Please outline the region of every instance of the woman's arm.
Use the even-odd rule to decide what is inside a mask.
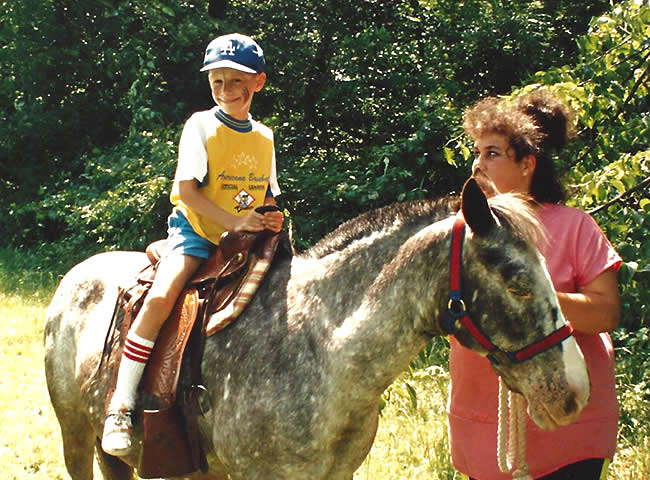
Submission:
[[[565,317],[571,324],[575,330],[584,333],[593,334],[611,331],[618,327],[620,316],[620,301],[617,276],[616,271],[611,269],[602,273],[589,283],[579,289],[579,293],[569,293],[557,292],[558,297],[562,311]]]

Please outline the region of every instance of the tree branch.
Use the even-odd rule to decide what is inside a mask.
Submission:
[[[635,95],[636,91],[643,82],[644,79],[648,74],[650,70],[650,64],[648,64],[645,69],[638,78],[630,91],[628,96],[623,103],[623,107],[625,107],[633,97]],[[650,52],[644,57],[643,61],[647,61],[650,56]]]
[[[633,187],[627,190],[611,200],[591,210],[587,211],[590,215],[595,214],[624,199],[633,193],[644,188],[648,187],[650,184],[650,177],[648,177]]]

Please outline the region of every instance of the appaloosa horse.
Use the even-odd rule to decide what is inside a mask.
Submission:
[[[539,426],[548,429],[574,421],[589,397],[589,381],[583,357],[568,329],[546,270],[530,232],[535,226],[528,203],[510,196],[494,197],[489,204],[475,180],[470,179],[463,189],[461,210],[468,227],[464,237],[456,235],[455,248],[449,249],[459,203],[458,198],[398,204],[365,214],[344,224],[305,253],[275,263],[252,302],[236,322],[207,340],[201,366],[206,396],[200,424],[202,444],[208,456],[209,474],[195,474],[196,478],[248,480],[349,480],[367,455],[375,437],[380,396],[433,336],[453,334],[462,344],[492,358],[494,368],[511,388],[527,397],[529,414]],[[66,465],[73,480],[91,480],[94,447],[105,479],[118,480],[131,478],[136,458],[119,459],[104,454],[98,444],[104,420],[105,390],[99,389],[89,396],[80,395],[80,386],[91,372],[81,366],[98,362],[120,284],[128,286],[147,260],[143,253],[113,252],[93,256],[72,269],[63,279],[51,303],[45,325],[46,373],[50,396],[61,427]],[[456,261],[450,262],[450,250],[455,250]]]

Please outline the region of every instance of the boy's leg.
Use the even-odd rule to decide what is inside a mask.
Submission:
[[[196,257],[185,255],[170,255],[160,262],[152,287],[146,297],[142,307],[128,333],[119,369],[115,392],[110,402],[102,439],[102,450],[112,455],[120,456],[128,454],[131,448],[130,434],[132,425],[131,412],[135,406],[137,388],[161,327],[171,312],[183,288],[203,260]]]

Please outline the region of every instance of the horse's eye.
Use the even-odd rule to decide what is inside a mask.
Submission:
[[[522,300],[533,300],[533,294],[529,289],[522,285],[512,285],[507,288],[508,292]]]

